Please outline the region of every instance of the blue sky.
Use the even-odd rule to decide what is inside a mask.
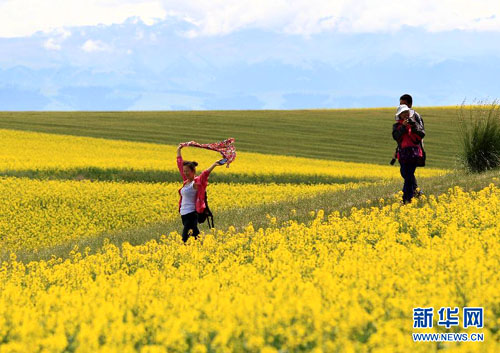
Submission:
[[[412,93],[416,106],[456,105],[465,100],[500,98],[500,47],[496,44],[500,35],[500,1],[443,1],[436,4],[431,1],[407,1],[399,5],[389,1],[259,1],[159,1],[151,0],[67,1],[47,0],[42,3],[31,0],[2,0],[0,4],[0,110],[173,110],[334,108],[395,106],[401,93]]]

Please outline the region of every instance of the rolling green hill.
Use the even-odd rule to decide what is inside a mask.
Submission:
[[[237,148],[242,151],[290,155],[326,159],[383,164],[387,164],[392,156],[395,146],[391,136],[391,131],[395,109],[391,108],[372,109],[317,110],[269,111],[201,111],[179,112],[0,112],[0,128],[33,131],[167,144],[176,144],[182,141],[195,140],[202,142],[210,142],[230,137],[236,137]],[[443,168],[454,168],[458,147],[456,115],[456,108],[437,108],[417,108],[425,122],[427,136],[425,140],[429,166]]]

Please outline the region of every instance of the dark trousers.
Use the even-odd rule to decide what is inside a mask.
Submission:
[[[410,202],[414,195],[415,191],[417,187],[417,182],[414,174],[417,166],[416,160],[415,162],[408,162],[400,163],[401,167],[400,169],[401,175],[404,179],[403,194],[403,202]]]
[[[418,187],[417,181],[415,177],[414,178],[414,187],[413,191],[414,189],[414,195],[416,192],[416,190]],[[419,166],[415,167],[418,168],[418,167]]]
[[[186,242],[190,236],[189,231],[192,230],[192,234],[191,235],[196,238],[197,238],[199,234],[198,223],[198,217],[196,212],[192,212],[185,215],[181,215],[181,217],[184,228],[183,227],[182,238],[183,242]]]

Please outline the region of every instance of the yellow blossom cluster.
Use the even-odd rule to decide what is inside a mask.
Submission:
[[[175,162],[176,146],[102,139],[31,132],[4,130],[0,129],[0,171],[66,170],[81,168],[94,168],[145,171],[176,171],[177,167]],[[371,164],[302,158],[297,157],[245,152],[237,152],[237,158],[230,168],[219,172],[240,177],[244,175],[293,175],[372,180],[401,178],[398,168]],[[197,160],[200,164],[200,168],[205,168],[221,157],[218,153],[197,148],[183,148],[183,154],[186,160]],[[417,177],[427,177],[446,174],[444,170],[428,168],[418,168]]]
[[[178,190],[183,183],[142,183],[34,180],[24,178],[0,177],[0,247],[3,253],[10,250],[34,250],[58,244],[82,237],[89,237],[100,233],[138,227],[148,224],[176,219],[179,215],[178,208],[179,195]],[[210,194],[209,205],[214,212],[230,209],[254,206],[287,200],[295,200],[302,197],[311,197],[322,193],[363,187],[364,183],[303,185],[295,184],[236,184],[214,183],[207,188]]]
[[[55,259],[24,264],[13,258],[0,266],[0,352],[305,352],[486,352],[500,352],[500,277],[498,273],[500,257],[500,189],[492,185],[480,191],[467,193],[456,187],[440,197],[430,197],[408,205],[393,204],[354,210],[346,218],[335,213],[326,216],[319,210],[308,225],[291,221],[281,226],[270,224],[268,229],[254,229],[251,224],[242,233],[231,229],[203,234],[198,241],[189,240],[185,246],[176,232],[136,247],[125,244],[120,248],[109,244],[93,255],[74,250],[68,260]],[[482,332],[485,338],[483,343],[439,344],[412,342],[413,307],[484,307],[484,329],[454,327],[448,330],[435,324],[428,332]]]

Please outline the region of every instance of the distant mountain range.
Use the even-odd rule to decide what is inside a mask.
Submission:
[[[396,106],[400,94],[408,92],[414,96],[416,105],[455,105],[467,100],[500,97],[500,49],[490,45],[495,33],[450,32],[434,34],[408,27],[395,33],[375,34],[352,34],[324,33],[310,38],[257,30],[242,31],[223,36],[188,38],[184,34],[192,25],[178,20],[169,20],[150,26],[131,20],[121,25],[69,28],[64,36],[52,33],[39,33],[27,38],[0,39],[0,110],[181,110],[204,109],[286,109]]]

